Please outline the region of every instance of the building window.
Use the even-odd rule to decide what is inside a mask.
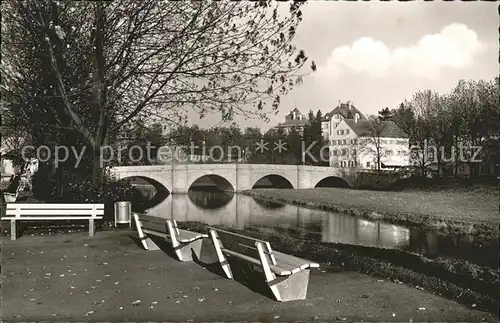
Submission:
[[[342,140],[338,140],[338,145],[342,145]]]
[[[333,156],[337,156],[338,154],[337,155],[337,150],[332,150],[332,152],[331,152]]]
[[[343,145],[346,145],[347,144],[347,140],[344,139],[343,141]]]
[[[371,167],[371,163],[370,162],[366,162],[366,167],[369,168]]]
[[[352,152],[352,156],[356,156],[356,149],[352,149],[351,154]]]
[[[347,154],[347,149],[342,149],[341,154],[343,155],[341,156],[346,156]]]
[[[330,140],[330,145],[335,146],[336,145],[336,141],[334,140]]]
[[[345,131],[346,134],[349,134],[350,132],[349,128],[348,130],[347,128]]]
[[[387,140],[380,140],[381,144],[387,144]]]

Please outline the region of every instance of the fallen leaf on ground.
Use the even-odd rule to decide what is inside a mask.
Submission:
[[[94,313],[93,309],[92,311],[85,312],[87,313],[83,316],[89,316],[89,315]]]
[[[141,301],[142,300],[137,300],[133,302],[132,301],[132,305],[138,305],[136,306],[140,305]]]
[[[275,316],[272,318],[277,319],[281,318],[279,317],[281,316]]]
[[[198,302],[203,302],[207,300],[203,297],[199,297],[198,299],[197,297]]]
[[[217,288],[213,288],[214,293],[215,292],[219,291],[219,289]]]
[[[424,307],[420,307],[417,309],[422,311],[427,309]]]
[[[193,287],[193,290],[199,290],[201,288],[197,287]]]

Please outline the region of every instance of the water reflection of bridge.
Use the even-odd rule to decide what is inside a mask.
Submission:
[[[262,226],[279,229],[283,231],[294,230],[300,234],[303,238],[316,240],[324,242],[374,246],[393,248],[403,248],[409,244],[410,233],[408,229],[394,225],[368,221],[355,217],[341,214],[329,213],[316,210],[308,209],[286,204],[279,207],[267,206],[263,203],[259,203],[253,198],[237,194],[227,196],[225,203],[211,208],[207,207],[210,197],[208,192],[192,193],[188,194],[177,194],[169,195],[167,199],[158,205],[150,209],[148,213],[165,218],[171,218],[180,221],[187,221],[200,222],[209,225],[220,225],[242,230],[252,226]]]

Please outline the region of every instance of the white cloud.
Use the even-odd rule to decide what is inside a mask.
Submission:
[[[320,66],[318,76],[336,77],[346,73],[359,73],[373,77],[382,77],[395,74],[419,77],[436,77],[441,70],[448,68],[457,70],[472,64],[475,56],[483,47],[475,31],[462,24],[454,23],[443,28],[440,33],[422,37],[416,44],[406,47],[391,49],[381,41],[375,40],[369,37],[363,37],[357,40],[349,46],[345,45],[334,49],[324,66]]]

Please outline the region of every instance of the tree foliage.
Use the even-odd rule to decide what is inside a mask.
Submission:
[[[393,120],[407,133],[413,146],[418,148],[414,153],[414,159],[424,175],[427,167],[436,160],[438,170],[441,174],[444,166],[451,163],[455,175],[460,164],[459,155],[461,147],[465,147],[462,151],[471,171],[471,176],[478,176],[481,165],[489,165],[500,164],[500,150],[496,149],[500,138],[500,106],[499,97],[500,89],[498,77],[491,81],[468,81],[462,80],[448,93],[442,94],[429,90],[419,91],[415,93],[410,101],[405,101],[396,109],[392,110]],[[481,147],[481,153],[473,160],[475,147]],[[425,151],[429,146],[436,147],[436,150]],[[448,160],[455,160],[455,162],[448,162]],[[482,163],[476,161],[481,159]]]

